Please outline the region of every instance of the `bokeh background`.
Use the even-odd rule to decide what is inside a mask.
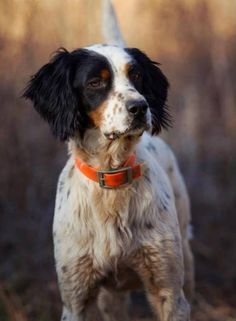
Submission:
[[[194,304],[193,321],[236,321],[236,126],[236,1],[228,0],[114,0],[115,8],[128,46],[141,48],[155,60],[159,61],[171,84],[169,103],[174,119],[174,127],[163,135],[176,153],[190,193],[195,237],[192,243],[196,264],[196,296]],[[66,146],[54,140],[47,126],[39,117],[28,102],[23,101],[20,96],[29,77],[43,64],[47,62],[52,52],[62,46],[70,50],[90,44],[103,41],[100,30],[101,14],[100,0],[0,0],[0,149],[1,153],[0,164],[0,321],[44,321],[59,320],[61,305],[57,285],[53,259],[51,230],[57,178],[67,158]],[[142,296],[135,295],[132,320],[151,320],[151,315]]]

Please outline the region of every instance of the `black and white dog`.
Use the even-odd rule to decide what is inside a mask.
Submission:
[[[91,305],[97,304],[105,320],[115,320],[124,321],[128,319],[126,308],[129,291],[140,286],[144,288],[151,305],[160,321],[185,321],[190,320],[188,304],[186,298],[190,299],[193,289],[193,263],[188,237],[188,228],[190,221],[189,201],[185,186],[173,153],[161,139],[156,137],[160,130],[168,126],[170,119],[166,105],[168,82],[158,65],[139,49],[110,45],[95,45],[70,52],[64,49],[58,51],[50,62],[42,67],[31,79],[24,93],[25,98],[32,100],[35,108],[49,124],[55,136],[61,140],[68,142],[70,157],[60,176],[58,186],[53,230],[56,266],[63,305],[62,321],[87,321]],[[113,20],[113,25],[118,28],[109,2],[106,11]],[[116,43],[122,42],[121,38],[114,37]],[[120,34],[117,29],[114,35]]]

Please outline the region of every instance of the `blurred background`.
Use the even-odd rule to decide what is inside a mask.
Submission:
[[[195,237],[192,243],[196,265],[196,297],[194,305],[193,321],[236,321],[236,130],[236,2],[217,0],[113,0],[122,31],[129,46],[140,48],[160,63],[171,84],[169,103],[174,119],[174,127],[163,134],[176,153],[190,193]],[[48,127],[40,118],[29,103],[20,99],[23,88],[31,75],[47,62],[52,52],[62,46],[70,50],[90,44],[103,41],[100,30],[101,12],[100,0],[73,0],[67,1],[49,0],[0,0],[0,100],[1,104],[0,149],[0,211],[0,321],[44,321],[59,320],[61,306],[54,267],[51,230],[57,178],[67,158],[66,147],[53,139]],[[151,314],[142,296],[135,295],[132,312],[132,320],[151,320]]]

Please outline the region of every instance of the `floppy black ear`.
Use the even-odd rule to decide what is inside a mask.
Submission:
[[[134,59],[138,63],[142,70],[143,76],[143,84],[142,93],[145,97],[149,105],[152,116],[152,134],[156,134],[160,132],[162,128],[168,128],[171,124],[171,117],[168,111],[166,104],[167,97],[169,84],[167,79],[158,66],[159,64],[155,62],[150,60],[143,52],[138,49],[134,48],[127,48],[126,50]]]
[[[66,140],[70,137],[74,135],[75,131],[83,129],[84,117],[80,111],[78,95],[72,86],[75,69],[75,59],[69,52],[64,49],[59,49],[50,62],[42,67],[31,79],[28,84],[28,85],[23,94],[24,98],[32,100],[35,108],[39,113],[49,124],[55,136],[62,140]]]

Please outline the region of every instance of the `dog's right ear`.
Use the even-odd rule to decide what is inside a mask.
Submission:
[[[39,113],[49,124],[55,136],[62,140],[66,140],[74,135],[76,131],[82,131],[85,124],[84,116],[79,107],[79,99],[78,94],[72,86],[76,67],[79,60],[80,49],[77,52],[77,59],[75,59],[75,54],[73,55],[64,49],[59,49],[49,63],[43,66],[31,79],[28,84],[28,85],[23,94],[23,98],[30,99],[33,103],[35,108]]]

